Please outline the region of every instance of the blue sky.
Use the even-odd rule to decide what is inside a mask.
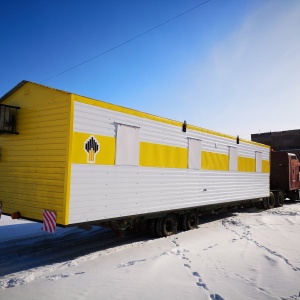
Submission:
[[[180,121],[186,120],[190,124],[249,139],[251,133],[286,130],[299,128],[300,90],[300,0],[212,0],[202,6],[131,42],[72,70],[49,80],[47,79],[79,64],[146,31],[203,2],[191,0],[145,1],[130,0],[94,1],[56,1],[19,1],[11,0],[1,4],[0,15],[0,96],[4,94],[23,79],[97,99]]]

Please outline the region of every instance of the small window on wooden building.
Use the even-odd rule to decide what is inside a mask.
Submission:
[[[199,170],[201,167],[201,140],[190,138],[188,138],[188,168],[190,169],[194,169]]]
[[[117,128],[116,149],[116,156],[115,165],[139,166],[139,160],[140,138],[140,128],[123,124],[117,124]]]
[[[16,130],[16,120],[17,110],[20,108],[18,107],[8,105],[0,104],[0,134],[18,134],[18,132]]]

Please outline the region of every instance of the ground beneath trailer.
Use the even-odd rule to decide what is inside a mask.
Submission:
[[[21,220],[15,221],[3,215],[0,222],[0,299],[158,299],[300,299],[300,203],[286,203],[283,207],[265,211],[250,209],[202,218],[198,229],[166,238],[154,239],[145,234],[130,234],[123,239],[117,238],[109,231],[97,227],[89,232],[73,228],[59,229],[54,236],[41,231],[41,224]]]

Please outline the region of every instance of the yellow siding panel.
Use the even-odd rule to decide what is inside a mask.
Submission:
[[[27,146],[25,146],[24,149],[16,148],[13,149],[9,151],[10,155],[15,158],[19,156],[24,157],[24,156],[29,157],[32,159],[32,157],[47,157],[52,156],[65,157],[66,155],[66,149],[38,149],[32,150],[27,148]],[[5,152],[4,150],[1,154],[7,157],[8,156],[7,153],[8,153],[7,148]]]
[[[48,120],[44,119],[39,122],[33,121],[28,122],[28,120],[23,120],[22,122],[18,122],[18,126],[22,126],[22,130],[33,130],[37,128],[44,127],[49,127],[58,126],[58,127],[62,126],[66,126],[68,122],[64,119],[59,120],[59,119],[52,120]]]
[[[74,115],[74,106],[73,95],[71,95],[71,100],[69,104],[68,122],[67,127],[67,135],[68,133],[67,142],[67,159],[66,170],[64,180],[65,184],[64,189],[64,200],[65,200],[63,204],[63,220],[62,224],[67,225],[69,224],[70,199],[70,195],[71,175],[71,159],[72,153],[73,137]]]
[[[18,106],[22,108],[34,108],[38,106],[55,105],[67,100],[68,102],[70,99],[70,93],[64,92],[33,83],[29,82],[16,91],[3,102],[3,104],[13,105],[14,106]]]
[[[163,145],[144,142],[140,142],[140,166],[150,167],[173,168],[187,168],[188,150],[185,148]]]
[[[40,108],[46,108],[39,105],[39,106],[35,107],[35,109],[29,108],[24,108],[22,109],[26,110],[26,114],[25,114],[18,116],[18,123],[20,122],[21,124],[25,122],[34,123],[43,122],[44,120],[46,121],[57,120],[66,119],[66,114],[68,113],[68,109],[66,105],[68,101],[64,101],[61,103],[55,108],[52,103],[51,108],[52,109],[45,109],[44,111],[40,111]],[[64,107],[62,107],[62,104],[64,104]],[[17,111],[20,112],[21,110]]]
[[[270,161],[268,160],[262,160],[262,172],[265,173],[270,173]]]
[[[242,157],[238,157],[238,171],[243,172],[255,172],[256,170],[256,160],[254,158]]]
[[[51,147],[51,145],[60,145],[60,149],[65,148],[66,137],[65,136],[61,137],[52,137],[50,140],[48,135],[34,138],[32,136],[28,135],[12,135],[11,137],[7,136],[6,138],[1,140],[1,145],[4,147],[9,147],[13,141],[14,147],[21,147],[31,145],[35,146],[38,148],[41,146],[45,145],[47,147]]]
[[[58,174],[60,173],[40,172],[31,172],[29,171],[25,173],[28,175],[22,180],[34,180],[35,182],[50,181],[52,182],[51,185],[54,185],[53,183],[57,183],[55,185],[60,186],[64,184],[63,178],[64,180],[64,173]],[[17,169],[11,170],[7,170],[6,172],[6,176],[7,177],[3,178],[2,182],[7,182],[12,181],[13,184],[13,179],[17,177],[20,172],[22,172],[22,171],[21,167]],[[38,170],[33,170],[36,171]],[[44,170],[39,170],[42,171]]]
[[[201,159],[202,165],[202,169],[205,170],[209,170],[228,171],[229,169],[229,156],[225,154],[216,153],[212,152],[202,151],[202,161]]]
[[[42,197],[44,196],[38,195],[34,195],[33,197],[32,193],[29,195],[22,193],[22,191],[15,191],[13,198],[11,198],[11,193],[5,191],[3,194],[3,195],[7,201],[7,203],[16,203],[21,204],[30,201],[34,201],[36,203],[32,206],[35,207],[35,204],[40,204],[55,205],[61,206],[61,202],[60,200],[61,196],[58,198]]]
[[[48,198],[51,203],[53,203],[52,199],[56,199],[54,202],[58,204],[62,205],[61,200],[59,204],[57,200],[61,199],[61,198],[63,194],[63,188],[59,188],[51,186],[47,186],[47,189],[44,188],[39,186],[35,187],[30,185],[26,190],[24,187],[25,186],[21,184],[17,184],[14,186],[5,185],[7,186],[1,186],[1,193],[5,194],[6,198],[2,200],[11,199],[15,199],[18,195],[26,197],[27,196],[32,198],[28,201],[24,201],[28,207],[33,206],[35,205],[36,201],[39,202],[43,202],[44,198]],[[31,200],[35,199],[35,201]]]
[[[16,164],[12,164],[11,162],[4,162],[0,160],[0,167],[1,165],[0,171],[4,170],[3,169],[2,166],[9,169],[10,170],[12,170],[19,167],[21,168],[25,168],[27,174],[28,171],[33,172],[44,172],[49,173],[53,171],[53,174],[64,174],[65,172],[65,162],[58,162],[54,165],[53,163],[48,161],[44,162],[31,161],[21,161]]]
[[[57,216],[57,221],[56,219],[57,224],[63,224],[64,220],[64,216],[62,211],[63,207],[52,205],[46,206],[48,205],[36,206],[38,207],[29,206],[24,202],[26,201],[22,201],[22,203],[6,203],[7,210],[10,212],[16,212],[16,211],[20,212],[22,218],[26,218],[31,219],[38,220],[42,221],[42,216],[41,216],[43,209],[49,210],[51,211],[55,211],[55,212]]]
[[[28,218],[42,221],[42,210],[45,209],[57,212],[57,224],[65,224],[65,180],[68,152],[68,140],[70,105],[71,99],[69,94],[33,84],[28,83],[7,98],[3,104],[19,106],[17,117],[17,130],[20,135],[0,135],[1,158],[0,161],[0,198],[2,202],[4,213],[10,214],[19,210],[22,216]]]

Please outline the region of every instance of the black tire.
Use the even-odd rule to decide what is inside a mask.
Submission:
[[[270,192],[270,196],[269,197],[264,199],[263,201],[263,205],[264,209],[270,209],[274,208],[275,204],[275,198],[273,192]]]
[[[267,208],[271,209],[275,207],[275,198],[273,192],[270,192],[269,201],[269,207]]]
[[[168,214],[167,216],[160,218],[157,219],[156,228],[156,232],[159,238],[160,237],[166,237],[177,233],[177,217],[173,214]]]
[[[282,207],[284,203],[284,197],[285,199],[283,192],[279,191],[279,192],[274,193],[275,199],[275,207]]]
[[[191,211],[191,212],[184,214],[182,218],[182,229],[185,231],[195,229],[198,227],[199,223],[199,215],[197,211]]]

